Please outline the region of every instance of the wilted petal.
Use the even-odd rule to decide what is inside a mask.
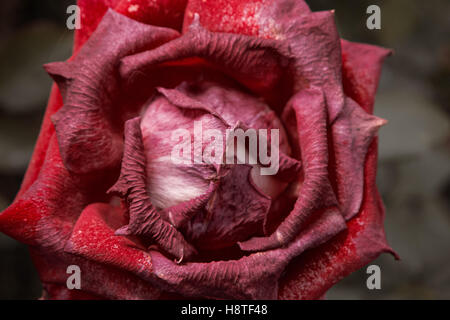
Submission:
[[[375,99],[375,95],[378,85],[381,73],[382,66],[384,59],[393,52],[387,49],[371,45],[351,42],[345,40],[341,40],[342,50],[343,72],[343,84],[345,93],[359,104],[367,112],[372,114]]]
[[[289,151],[289,145],[280,121],[265,104],[252,96],[227,86],[205,81],[201,83],[183,84],[175,89],[157,89],[167,100],[155,98],[146,111],[142,124],[144,139],[147,150],[150,199],[169,212],[168,203],[172,207],[176,206],[178,201],[182,201],[181,207],[190,207],[187,199],[182,199],[182,195],[191,190],[191,198],[200,199],[202,193],[209,198],[207,205],[196,213],[191,212],[192,219],[181,229],[186,237],[199,249],[213,250],[228,247],[253,235],[262,233],[262,226],[270,206],[272,197],[276,197],[286,187],[287,183],[295,179],[301,167],[300,162],[288,156],[282,151]],[[193,133],[193,123],[201,121],[205,131],[211,128],[220,129],[221,134],[225,137],[225,129],[237,121],[244,121],[232,129],[240,128],[244,131],[250,129],[247,125],[254,129],[267,128],[280,130],[280,166],[278,174],[272,177],[260,176],[258,164],[254,167],[241,165],[213,166],[217,171],[210,170],[210,174],[200,174],[196,168],[205,171],[204,164],[179,165],[170,162],[170,154],[173,143],[170,138],[171,131],[181,128]],[[206,190],[211,181],[216,181],[215,191],[210,196]]]
[[[226,74],[230,75],[251,89],[263,95],[269,90],[278,85],[286,74],[290,61],[286,48],[278,41],[246,36],[223,33],[212,33],[202,27],[198,19],[193,22],[188,31],[179,38],[165,44],[155,49],[129,56],[122,59],[120,70],[121,76],[128,81],[132,81],[134,75],[140,73],[149,74],[158,65],[169,62],[180,61],[184,59],[199,57],[206,60]]]
[[[334,181],[340,206],[341,212],[347,221],[359,212],[363,196],[364,178],[364,165],[368,149],[379,129],[386,121],[367,113],[355,102],[351,99],[347,98],[343,111],[332,125],[332,158],[331,162],[332,168],[332,174],[336,180]]]
[[[74,223],[91,196],[95,197],[94,192],[89,196],[90,190],[80,191],[76,186],[73,179],[62,163],[55,134],[53,135],[39,176],[33,183],[10,207],[0,214],[0,231],[5,233],[16,239],[29,245],[45,247],[52,250],[61,249],[70,235]]]
[[[191,258],[196,252],[194,248],[186,242],[182,234],[177,231],[174,227],[167,222],[163,220],[160,214],[153,206],[147,191],[147,178],[145,169],[146,165],[146,160],[140,127],[140,117],[127,121],[125,129],[125,141],[124,156],[122,162],[122,168],[120,177],[116,184],[110,189],[109,193],[116,193],[125,198],[128,204],[129,216],[129,224],[115,231],[117,235],[132,235],[141,236],[156,243],[159,247],[179,260]]]
[[[332,241],[328,242],[296,259],[292,263],[287,269],[286,275],[280,281],[279,299],[318,299],[324,295],[329,288],[346,276],[362,267],[384,252],[390,253],[399,258],[387,243],[384,231],[384,208],[375,185],[377,153],[377,145],[375,140],[369,148],[365,166],[364,200],[358,215],[347,223],[348,230],[342,233]]]
[[[315,213],[320,214],[323,212],[340,212],[336,206],[336,199],[328,179],[328,173],[327,169],[328,163],[327,118],[327,110],[322,91],[318,89],[311,89],[302,91],[292,98],[290,103],[295,112],[297,123],[304,177],[298,198],[292,211],[271,236],[262,238],[256,237],[244,242],[240,242],[241,249],[247,251],[256,251],[267,250],[283,246],[292,241],[306,225]]]
[[[117,168],[120,162],[122,151],[122,122],[125,115],[123,109],[126,102],[122,100],[120,85],[117,75],[117,69],[122,57],[147,48],[157,46],[177,36],[177,31],[145,25],[109,10],[96,31],[85,46],[80,51],[73,60],[62,63],[55,63],[46,65],[46,69],[53,77],[60,87],[63,97],[64,105],[53,117],[60,147],[61,155],[66,166],[73,173],[86,175],[106,170]]]
[[[73,228],[73,231],[65,246],[64,251],[51,252],[34,247],[31,251],[33,261],[38,268],[39,274],[44,287],[48,293],[50,299],[64,298],[59,295],[65,293],[66,283],[68,275],[66,271],[69,265],[75,265],[80,267],[82,282],[81,282],[83,293],[87,293],[103,299],[156,299],[161,297],[161,292],[151,284],[134,275],[132,271],[142,270],[144,265],[147,271],[151,270],[151,258],[144,250],[126,238],[114,236],[114,229],[121,225],[124,219],[122,209],[103,203],[96,203],[86,207],[81,214]]]
[[[206,263],[187,263],[183,265],[177,265],[157,252],[151,251],[154,273],[159,282],[161,287],[168,291],[180,293],[186,296],[226,299],[276,299],[278,291],[278,280],[282,272],[292,259],[309,249],[317,246],[329,239],[345,228],[345,223],[340,215],[331,212],[322,215],[314,221],[290,243],[287,247],[249,255],[238,260],[222,261],[217,261]]]
[[[319,12],[311,12],[304,0],[283,0],[261,1],[255,0],[246,2],[234,1],[228,1],[224,5],[221,0],[213,3],[201,4],[200,1],[189,1],[186,11],[185,24],[184,29],[191,22],[193,13],[199,13],[201,23],[205,25],[210,31],[247,34],[269,39],[276,39],[289,46],[289,52],[293,62],[294,84],[294,92],[304,89],[310,86],[323,87],[331,121],[335,119],[343,107],[344,101],[344,96],[342,87],[340,38],[335,24],[333,11]]]

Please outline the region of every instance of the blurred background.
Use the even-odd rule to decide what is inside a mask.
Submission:
[[[373,263],[381,267],[381,290],[368,290],[366,286],[366,267],[356,272],[331,289],[327,295],[327,299],[450,299],[450,45],[450,1],[446,0],[361,0],[355,1],[309,0],[309,4],[314,11],[336,9],[337,24],[342,37],[349,40],[375,44],[394,49],[396,54],[388,59],[384,68],[375,108],[375,114],[389,120],[389,124],[381,129],[378,183],[386,208],[385,224],[388,241],[401,257],[400,262],[385,254]],[[51,85],[50,79],[41,67],[44,63],[64,60],[70,57],[73,33],[66,29],[66,8],[76,2],[65,0],[7,0],[0,3],[0,212],[10,204],[18,190],[36,141]],[[37,299],[41,293],[40,283],[25,246],[0,233],[0,299]],[[381,7],[381,30],[366,29],[367,7],[373,3]]]

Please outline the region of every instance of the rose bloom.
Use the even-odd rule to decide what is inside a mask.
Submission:
[[[377,131],[386,122],[373,115],[374,98],[383,60],[391,51],[382,48],[340,40],[332,11],[312,12],[302,0],[156,0],[80,0],[82,28],[76,31],[73,56],[67,61],[48,64],[44,67],[55,81],[36,148],[21,188],[13,204],[0,215],[0,231],[28,245],[44,288],[43,299],[159,299],[182,298],[245,299],[317,299],[342,278],[373,260],[382,252],[393,252],[386,242],[383,228],[384,208],[375,184],[377,160]],[[172,133],[179,129],[197,135],[194,122],[201,122],[204,130],[213,130],[224,137],[227,129],[277,129],[279,133],[279,169],[274,176],[260,174],[265,164],[225,164],[200,161],[176,163],[169,158],[175,144]],[[70,290],[66,287],[67,267],[75,264],[81,268],[81,290]],[[203,143],[195,148],[211,151],[212,141],[203,136]]]

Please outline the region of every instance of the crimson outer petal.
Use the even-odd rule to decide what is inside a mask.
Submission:
[[[44,163],[45,157],[53,134],[55,130],[50,117],[62,107],[63,103],[59,88],[55,83],[52,87],[49,99],[38,139],[37,140],[33,155],[31,159],[26,173],[22,182],[22,186],[17,195],[16,199],[23,195],[30,186],[35,182]],[[74,56],[91,35],[106,12],[108,8],[116,6],[118,0],[77,0],[81,11],[82,29],[76,30],[73,50]]]
[[[55,150],[56,146],[56,140],[54,137],[55,130],[50,117],[62,107],[63,103],[59,88],[55,85],[53,85],[41,128],[34,152],[25,175],[20,189],[13,204],[0,215],[0,230],[21,241],[28,243],[33,239],[35,233],[32,227],[27,230],[28,226],[22,226],[19,222],[30,222],[31,227],[42,215],[38,213],[39,203],[33,202],[33,197],[24,197],[24,194],[34,185],[33,189],[29,192],[34,195],[39,183],[35,181],[42,176],[41,171],[45,163],[47,168],[51,167],[54,172],[58,172],[59,167],[63,165],[58,160],[58,155]],[[107,4],[105,0],[95,0],[91,1],[81,0],[79,2],[83,18],[83,24],[84,28],[77,30],[75,38],[87,39],[98,24],[107,8]],[[75,41],[74,52],[78,50],[82,43],[81,41]],[[62,174],[62,182],[66,174]],[[54,179],[60,180],[56,176]],[[25,229],[23,233],[21,229]]]
[[[336,239],[302,256],[289,266],[286,276],[281,280],[279,296],[280,299],[318,299],[333,285],[352,272],[362,267],[377,257],[381,252],[388,252],[399,258],[386,242],[383,223],[384,219],[384,207],[376,187],[377,149],[377,138],[374,138],[368,147],[364,168],[364,181],[362,203],[358,213],[347,224],[348,230],[339,235]],[[343,41],[343,78],[345,92],[353,99],[367,112],[372,113],[375,95],[381,71],[382,62],[386,56],[390,54],[388,50],[370,45],[358,44]],[[365,54],[359,55],[356,52]],[[362,76],[357,78],[357,74]]]

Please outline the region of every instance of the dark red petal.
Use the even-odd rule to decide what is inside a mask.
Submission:
[[[120,70],[122,77],[128,81],[133,82],[132,77],[137,73],[150,73],[158,65],[163,63],[177,61],[189,58],[199,57],[213,63],[225,73],[230,75],[253,90],[264,95],[268,88],[272,88],[278,84],[280,80],[285,74],[285,70],[289,64],[289,58],[285,55],[286,49],[277,41],[245,36],[221,33],[212,33],[203,28],[199,23],[197,18],[190,27],[189,32],[174,40],[152,50],[123,58]]]
[[[261,26],[259,20],[259,14],[264,7],[273,7],[278,2],[282,3],[279,10],[282,10],[284,17],[288,15],[294,19],[299,19],[302,15],[311,12],[304,1],[298,0],[294,1],[266,0],[248,0],[244,1],[240,0],[217,0],[213,1],[193,0],[189,0],[186,9],[184,24],[184,30],[187,30],[188,26],[192,23],[195,13],[199,14],[201,23],[208,29],[215,32],[222,32],[242,34],[257,36],[262,29],[271,27],[269,22],[266,26]]]
[[[50,120],[50,116],[60,109],[63,105],[60,93],[57,87],[53,85],[49,100],[41,129],[32,158],[23,181],[21,189],[18,194],[17,198],[24,193],[37,177],[45,158],[45,154],[51,137],[54,131],[54,127]],[[114,8],[120,0],[77,0],[81,11],[82,28],[76,30],[73,52],[77,52],[88,39],[95,30],[106,12],[109,8]]]
[[[192,22],[195,14],[199,14],[201,23],[208,29],[215,32],[222,32],[239,34],[254,35],[254,36],[258,34],[258,27],[256,21],[256,16],[258,12],[263,4],[263,0],[248,0],[244,1],[236,0],[217,0],[213,1],[189,0],[186,9],[183,26],[183,30],[185,33]]]
[[[37,179],[10,207],[0,214],[0,231],[5,233],[14,238],[29,245],[40,246],[57,250],[62,249],[71,232],[72,227],[83,208],[89,200],[89,196],[76,188],[73,179],[62,163],[55,134],[51,139],[44,163]]]
[[[227,122],[217,109],[215,111],[213,106],[212,108],[206,101],[200,101],[187,95],[187,94],[177,89],[157,88],[158,92],[166,98],[169,103],[180,108],[187,109],[196,110],[194,109],[205,111],[203,112],[209,113],[220,120],[223,125],[227,125]]]
[[[247,165],[235,165],[230,167],[228,173],[219,179],[217,190],[211,199],[207,206],[207,210],[198,213],[186,226],[186,236],[199,248],[209,250],[213,250],[231,246],[237,242],[245,239],[254,234],[261,233],[263,222],[270,208],[271,199],[259,191],[252,181],[250,173],[253,167]]]
[[[31,159],[25,175],[20,189],[16,197],[16,200],[20,198],[36,180],[45,161],[47,151],[52,137],[55,131],[54,127],[51,121],[50,116],[56,112],[63,104],[60,92],[57,86],[53,84],[51,91],[50,96],[37,142]]]
[[[64,299],[65,297],[60,295],[68,293],[61,288],[63,287],[67,288],[66,282],[69,276],[66,271],[69,265],[76,265],[80,267],[81,273],[81,288],[84,294],[89,294],[98,298],[105,299],[120,299],[124,300],[147,299],[156,299],[161,298],[161,291],[156,288],[149,283],[134,275],[131,272],[103,263],[96,262],[93,258],[75,255],[71,253],[55,252],[45,252],[35,248],[30,249],[32,259],[37,268],[44,288],[48,294],[47,299]],[[95,226],[90,229],[91,233],[82,235],[85,239],[91,237],[95,240],[91,244],[100,244],[107,239],[99,237],[103,234],[105,225],[97,222],[99,220],[91,219]],[[111,258],[111,261],[123,261],[125,256],[116,256],[103,254],[103,256]],[[94,204],[89,210],[98,210],[102,214],[107,210],[101,208],[96,209]],[[112,230],[111,237],[114,237]],[[72,298],[82,298],[78,296]]]
[[[321,244],[345,228],[345,223],[341,216],[330,212],[323,215],[311,224],[292,242],[284,248],[253,254],[238,260],[218,261],[207,263],[188,263],[184,265],[177,265],[157,252],[151,251],[155,276],[160,279],[162,288],[188,296],[212,298],[239,299],[276,299],[278,290],[278,279],[289,261],[302,253],[307,249]]]
[[[180,261],[184,258],[189,259],[196,253],[195,249],[185,241],[183,235],[167,222],[163,220],[159,212],[153,207],[147,191],[146,160],[142,139],[142,135],[140,127],[140,117],[125,122],[125,143],[121,174],[119,179],[109,192],[116,193],[126,198],[130,217],[129,224],[115,231],[117,235],[130,235],[143,236],[156,243],[161,249],[175,257]]]
[[[171,28],[181,31],[184,15],[184,11],[188,0],[158,0],[154,1],[144,0],[119,0],[119,2],[115,9],[116,11],[141,22],[153,25]]]
[[[290,49],[290,55],[294,62],[295,76],[294,82],[296,91],[311,86],[322,87],[326,97],[331,123],[343,108],[344,100],[341,73],[341,55],[340,40],[334,19],[334,12],[330,11],[324,12],[311,12],[305,2],[301,0],[243,1],[225,1],[215,1],[202,4],[200,0],[189,1],[186,11],[184,29],[193,19],[193,14],[198,13],[202,24],[211,31],[222,32],[234,32],[257,36],[270,39],[276,39],[288,45]]]
[[[280,39],[289,44],[294,59],[295,77],[294,81],[296,91],[312,86],[322,88],[325,95],[330,120],[331,124],[343,108],[344,96],[342,87],[340,38],[335,23],[334,11],[310,12],[308,7],[304,1],[290,0],[276,0],[264,5],[258,15],[258,23],[260,27],[259,36],[267,38]]]
[[[372,114],[375,99],[375,95],[378,85],[381,73],[382,66],[384,59],[393,52],[387,49],[371,45],[350,42],[345,40],[341,40],[343,68],[343,84],[345,93],[363,107],[366,112]]]
[[[114,230],[120,222],[120,215],[115,208],[105,204],[95,204],[86,208],[80,217],[75,227],[66,250],[81,257],[77,260],[73,255],[64,256],[66,263],[78,264],[84,272],[83,276],[85,289],[94,294],[105,297],[135,299],[156,298],[161,290],[166,290],[183,296],[194,297],[245,299],[273,299],[277,297],[278,279],[289,261],[308,249],[318,246],[346,227],[341,215],[325,214],[314,221],[291,243],[285,248],[255,254],[236,260],[205,263],[188,263],[179,265],[155,251],[145,252],[126,239],[114,236]],[[41,276],[44,282],[51,280],[62,283],[66,280],[65,269],[55,255],[43,261],[39,258]],[[138,276],[143,281],[137,282],[128,273]]]
[[[81,11],[81,23],[82,27],[75,32],[75,39],[74,52],[78,51],[90,37],[97,27],[108,9],[112,9],[132,19],[148,24],[159,26],[168,27],[180,30],[182,23],[187,0],[157,0],[153,1],[145,0],[78,0],[77,3]]]
[[[47,71],[51,74],[59,86],[63,95],[64,107],[53,116],[61,152],[64,163],[69,170],[77,174],[85,174],[116,168],[120,162],[122,151],[122,123],[123,110],[119,109],[127,102],[120,100],[122,96],[116,70],[122,57],[133,53],[139,50],[144,50],[161,44],[177,36],[177,31],[145,25],[109,10],[99,26],[90,39],[73,60],[63,63],[54,63],[46,66]]]
[[[33,155],[29,165],[20,190],[16,198],[20,197],[37,178],[42,165],[44,162],[46,152],[50,141],[54,131],[54,127],[49,117],[61,108],[63,104],[60,93],[56,85],[54,85],[51,90],[50,96],[39,135]],[[118,0],[78,0],[78,4],[81,10],[82,28],[75,31],[75,42],[73,51],[76,52],[90,36],[97,26],[106,11],[108,7],[113,7]]]
[[[164,94],[168,100],[171,100],[173,104],[188,107],[188,105],[202,109],[207,110],[212,114],[221,119],[230,127],[234,127],[239,121],[241,129],[246,130],[250,128],[255,129],[279,129],[279,148],[281,153],[290,154],[289,142],[285,131],[281,122],[276,114],[266,103],[256,96],[247,93],[229,83],[212,82],[199,78],[202,80],[190,84],[184,83],[175,90],[167,90],[159,91]],[[268,139],[270,144],[270,134],[268,134]],[[293,164],[286,158],[285,160]],[[203,75],[200,77],[207,77]]]
[[[120,0],[78,0],[76,4],[80,7],[81,15],[81,28],[76,30],[75,34],[74,47],[73,52],[76,53],[84,44],[95,30],[105,14],[109,8],[114,8],[118,4]]]
[[[57,289],[65,286],[68,275],[66,271],[67,267],[72,264],[80,266],[82,271],[82,291],[100,297],[122,299],[154,299],[160,296],[160,291],[129,273],[112,268],[84,259],[77,258],[70,254],[62,253],[67,248],[68,239],[74,238],[82,240],[84,244],[89,243],[97,248],[102,248],[102,242],[97,238],[90,243],[89,235],[103,236],[101,226],[92,219],[87,223],[83,223],[83,219],[79,219],[80,213],[85,209],[81,217],[93,216],[92,211],[102,213],[102,221],[114,221],[106,216],[106,212],[111,212],[108,205],[101,204],[84,209],[92,198],[103,199],[98,195],[92,192],[83,193],[76,187],[71,177],[62,163],[55,134],[49,141],[49,147],[43,167],[38,178],[26,192],[22,195],[6,210],[0,214],[0,231],[26,244],[30,245],[33,261],[37,268],[42,282],[48,293],[48,299],[61,299],[65,297],[82,298],[79,296],[65,295],[66,291]],[[124,256],[120,252],[120,256],[108,255],[110,259],[117,262],[122,261]],[[143,253],[137,249],[135,255],[126,254],[133,258]],[[111,237],[120,242],[122,238],[114,236],[112,229]],[[123,214],[111,214],[115,220]],[[97,255],[106,258],[103,251]],[[82,227],[85,232],[79,229],[75,224]]]
[[[345,219],[348,220],[356,215],[359,211],[363,197],[364,177],[364,165],[368,149],[379,129],[386,121],[367,113],[355,102],[351,99],[347,98],[342,112],[335,121],[332,126],[332,159],[331,163],[336,181],[334,181],[340,206],[341,211]]]
[[[369,146],[364,167],[364,183],[362,203],[358,214],[348,224],[348,231],[344,232],[336,239],[295,260],[287,270],[287,274],[280,283],[279,299],[320,299],[330,287],[352,272],[362,267],[377,257],[381,252],[388,252],[399,258],[386,242],[383,223],[384,219],[384,208],[376,187],[377,138],[375,138]],[[368,113],[372,113],[375,94],[381,71],[381,65],[385,57],[390,54],[389,50],[369,45],[349,43],[343,39],[342,43],[343,57],[343,80],[345,93],[353,99]],[[344,111],[343,119],[347,118]]]
[[[347,223],[348,230],[342,233],[336,238],[294,260],[287,270],[286,276],[281,279],[279,297],[281,299],[320,299],[330,287],[346,276],[362,267],[384,252],[388,252],[399,258],[386,242],[383,223],[384,219],[384,207],[375,186],[377,154],[377,142],[373,141],[369,149],[364,171],[365,179],[363,204],[358,215]]]
[[[298,175],[300,174],[302,165],[301,162],[291,157],[290,157],[283,152],[280,152],[279,157],[279,170],[276,176],[279,179],[286,182],[291,182],[299,178]]]
[[[304,180],[297,200],[293,210],[270,237],[256,237],[244,242],[240,243],[241,249],[247,251],[258,251],[271,249],[281,247],[292,241],[305,226],[314,214],[323,214],[323,212],[340,212],[336,206],[336,199],[328,179],[328,173],[327,168],[328,164],[327,111],[322,91],[318,89],[310,89],[302,91],[293,97],[290,103],[295,112],[296,116],[300,143],[301,157],[303,166]]]
[[[293,1],[289,0],[275,1],[273,6],[264,7],[259,17],[259,25],[273,24],[270,28],[264,29],[260,36],[271,38],[280,39],[289,44],[294,61],[295,75],[295,90],[303,90],[311,86],[322,88],[325,95],[329,118],[332,123],[342,109],[344,102],[344,96],[342,87],[340,38],[337,30],[333,11],[316,12],[298,17],[286,13],[285,6],[294,6]]]

